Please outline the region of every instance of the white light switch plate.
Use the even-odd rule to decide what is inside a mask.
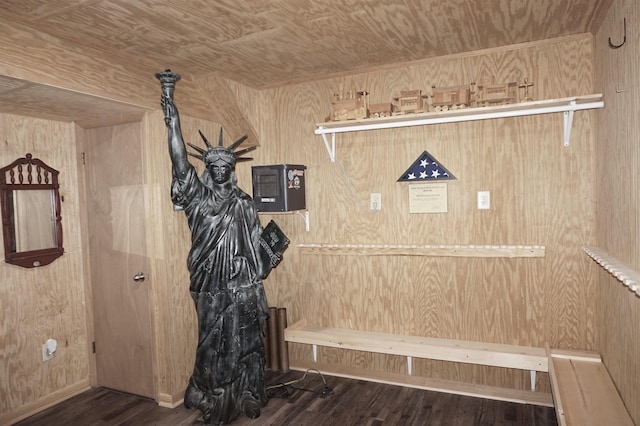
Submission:
[[[478,191],[477,196],[477,208],[481,210],[486,210],[490,209],[490,192],[488,191]]]

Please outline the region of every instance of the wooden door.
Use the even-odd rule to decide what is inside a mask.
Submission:
[[[87,198],[91,279],[93,305],[97,379],[98,385],[139,395],[155,398],[154,373],[152,350],[152,327],[148,265],[148,259],[146,255],[144,197],[142,167],[142,140],[140,122],[86,130],[85,169],[88,193]]]

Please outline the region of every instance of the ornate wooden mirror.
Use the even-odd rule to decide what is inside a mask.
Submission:
[[[9,165],[0,169],[0,206],[2,210],[2,226],[4,242],[5,262],[28,268],[46,265],[63,255],[61,215],[58,176],[59,172],[28,153],[25,158],[19,158]]]

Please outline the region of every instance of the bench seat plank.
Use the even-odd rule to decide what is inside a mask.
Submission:
[[[574,359],[568,351],[556,352],[552,349],[550,372],[553,394],[556,401],[556,411],[559,425],[574,426],[599,426],[603,425],[634,426],[632,421],[605,366],[596,353],[591,357],[579,354]]]
[[[291,342],[354,350],[429,359],[535,371],[548,372],[548,358],[545,348],[541,348],[445,339],[383,333],[344,329],[320,327],[306,324],[303,320],[287,328],[285,332],[285,340]]]

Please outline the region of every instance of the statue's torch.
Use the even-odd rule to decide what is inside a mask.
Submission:
[[[160,81],[164,98],[173,100],[173,95],[175,87],[175,83],[182,77],[176,73],[172,72],[168,69],[164,71],[154,75]],[[170,118],[168,114],[166,103],[164,112],[165,116],[164,121],[168,127]]]

